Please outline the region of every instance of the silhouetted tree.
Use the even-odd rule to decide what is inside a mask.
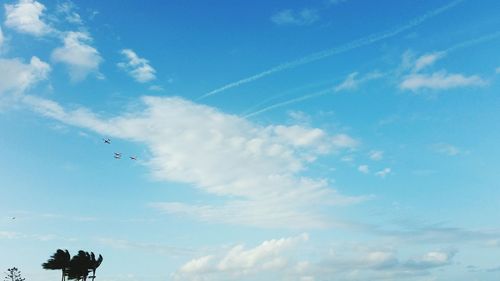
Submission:
[[[71,279],[80,280],[86,281],[90,271],[91,271],[91,258],[89,253],[82,250],[80,250],[77,255],[73,256],[70,262],[70,266],[68,272],[68,277],[71,281]]]
[[[68,251],[59,249],[51,257],[47,262],[42,264],[43,269],[61,269],[63,272],[62,277],[62,281],[64,281],[66,277],[70,280],[80,280],[85,281],[89,278],[89,274],[92,273],[90,277],[92,281],[96,278],[95,274],[96,270],[101,264],[103,260],[102,254],[96,259],[95,255],[92,251],[90,254],[86,251],[80,250],[77,255],[71,257]]]
[[[21,277],[21,273],[16,267],[12,267],[14,268],[7,269],[6,276],[4,279],[4,281],[26,281],[24,280],[26,279]]]
[[[91,261],[91,265],[90,269],[92,270],[92,277],[91,275],[92,281],[94,281],[94,280],[96,276],[95,274],[96,270],[100,265],[102,263],[103,259],[102,255],[99,254],[99,256],[96,260],[95,255],[93,252],[91,252],[90,257]]]
[[[70,265],[70,262],[71,258],[70,253],[66,250],[58,249],[51,257],[47,262],[43,263],[42,266],[44,269],[51,270],[62,270],[62,281],[64,281],[67,274],[67,271]]]

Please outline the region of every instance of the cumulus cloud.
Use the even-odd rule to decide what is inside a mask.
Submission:
[[[144,109],[136,112],[128,112],[113,118],[104,119],[83,108],[70,111],[51,101],[29,97],[25,101],[42,114],[69,124],[89,129],[101,134],[145,144],[150,149],[151,157],[147,163],[156,179],[188,184],[204,192],[222,198],[221,204],[197,205],[186,202],[155,202],[152,206],[170,214],[179,214],[205,221],[266,227],[325,227],[333,224],[331,219],[320,216],[319,208],[358,203],[370,197],[351,197],[338,194],[326,179],[305,177],[300,174],[316,156],[328,153],[335,153],[354,147],[357,143],[353,138],[345,134],[331,135],[320,129],[295,126],[272,125],[263,127],[240,117],[223,113],[213,108],[177,98],[143,97]]]
[[[317,11],[313,9],[303,9],[297,12],[290,9],[280,11],[271,17],[271,21],[278,25],[309,25],[319,20],[319,15]]]
[[[391,168],[384,168],[384,169],[379,171],[374,174],[379,177],[384,178],[391,173]]]
[[[368,165],[362,165],[358,166],[358,171],[362,172],[360,173],[368,174],[370,171]]]
[[[350,149],[354,149],[359,145],[359,141],[353,138],[348,135],[344,134],[339,134],[332,137],[332,143],[335,147],[339,148]]]
[[[15,4],[5,4],[5,15],[6,13],[5,25],[21,33],[30,34],[36,36],[42,36],[47,34],[51,32],[51,28],[42,20],[43,13],[46,8],[43,4],[33,0],[19,0],[19,2]]]
[[[245,280],[249,277],[255,277],[267,272],[280,271],[287,267],[289,260],[286,253],[296,249],[297,245],[308,240],[308,235],[304,234],[299,236],[286,238],[268,240],[255,247],[250,249],[246,249],[245,245],[240,244],[230,248],[229,250],[218,255],[209,255],[193,259],[184,264],[174,275],[174,280]]]
[[[417,91],[423,89],[443,90],[447,89],[471,86],[483,86],[488,83],[479,76],[475,75],[469,76],[465,76],[461,74],[450,74],[445,71],[440,71],[429,74],[420,74],[416,73],[405,76],[403,80],[400,85],[400,89],[406,90]]]
[[[52,53],[52,59],[54,62],[66,64],[69,69],[72,81],[79,81],[84,79],[91,73],[98,73],[98,69],[102,59],[98,51],[90,45],[92,38],[87,33],[81,32],[67,32],[63,39],[63,46],[55,49]]]
[[[121,53],[127,60],[126,62],[122,62],[118,63],[118,66],[128,72],[130,76],[134,78],[138,82],[143,83],[148,82],[156,78],[155,73],[155,69],[150,65],[148,60],[139,57],[133,50],[129,49],[122,49]]]
[[[371,160],[378,161],[383,159],[384,152],[379,150],[374,150],[370,151],[368,155]]]
[[[404,258],[398,257],[397,251],[393,249],[376,248],[359,245],[331,246],[316,248],[306,244],[308,240],[308,234],[294,237],[268,240],[253,248],[248,249],[241,244],[199,257],[193,258],[181,266],[173,275],[173,280],[198,281],[227,280],[299,280],[303,281],[316,280],[414,280],[416,276],[428,275],[431,271],[451,264],[456,251],[436,250],[422,254]],[[310,258],[310,253],[314,253],[314,258]]]
[[[4,59],[0,58],[0,76],[0,95],[7,93],[19,94],[22,93],[38,82],[47,78],[51,69],[49,65],[35,56],[31,58],[30,63],[23,63],[21,59],[16,58],[12,59]]]

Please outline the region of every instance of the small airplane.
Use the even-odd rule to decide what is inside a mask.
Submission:
[[[105,139],[103,138],[104,143],[107,144],[111,144],[111,140],[108,138]]]
[[[116,153],[115,151],[114,156],[114,158],[117,159],[121,159],[122,154],[120,153]]]
[[[130,156],[129,158],[132,160],[137,160],[137,157],[135,156]]]

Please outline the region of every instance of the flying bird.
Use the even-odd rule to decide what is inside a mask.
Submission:
[[[111,144],[111,140],[108,138],[105,139],[103,138],[104,143],[107,144]]]

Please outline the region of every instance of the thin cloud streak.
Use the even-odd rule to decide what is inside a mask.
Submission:
[[[392,37],[421,24],[427,20],[436,16],[456,6],[466,0],[455,0],[446,5],[434,10],[430,11],[423,15],[414,19],[403,25],[397,28],[380,33],[373,34],[351,42],[345,45],[327,50],[312,54],[308,56],[289,62],[282,64],[260,73],[229,84],[209,92],[199,97],[198,99],[202,99],[241,85],[251,82],[278,72],[293,68],[316,61],[324,59],[334,55],[342,53]]]

